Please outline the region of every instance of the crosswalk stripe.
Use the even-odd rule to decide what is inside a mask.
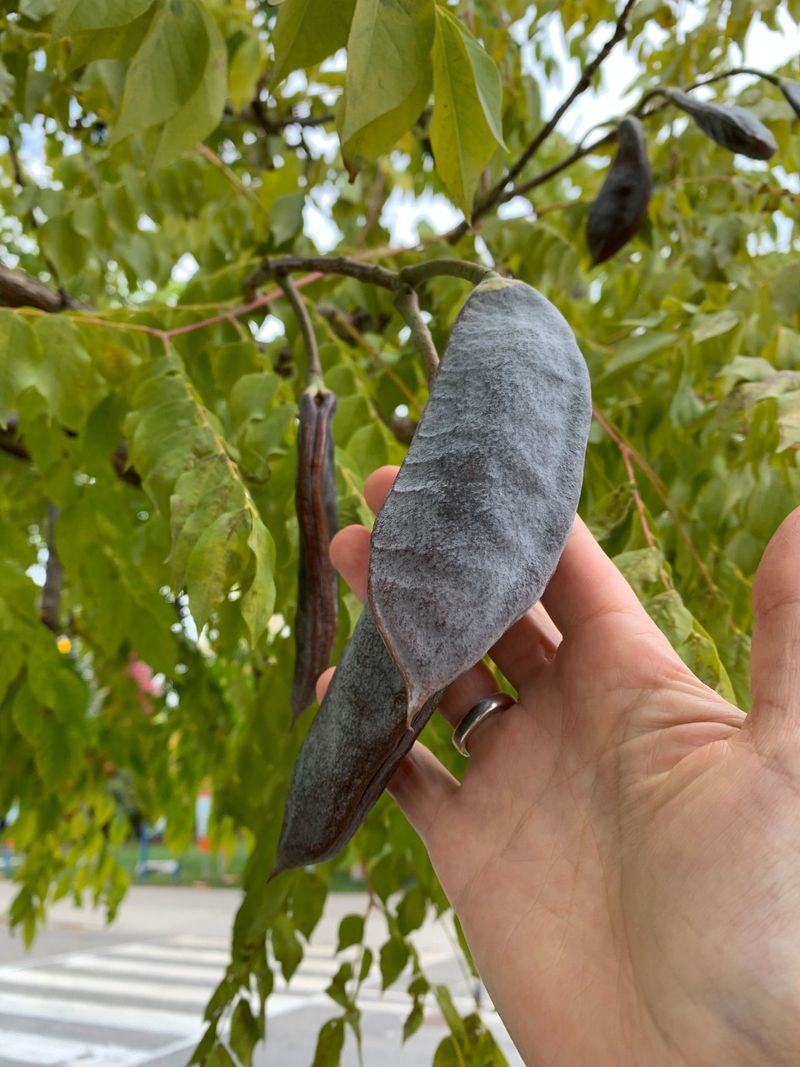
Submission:
[[[145,943],[135,943],[131,942],[110,947],[106,950],[107,954],[140,957],[150,959],[158,959],[213,964],[225,966],[230,962],[230,954],[226,951],[196,950],[176,948]]]
[[[178,1003],[195,1005],[198,1009],[204,1006],[208,999],[210,988],[164,983],[122,979],[118,977],[85,975],[78,973],[67,973],[46,969],[16,971],[9,966],[0,970],[0,984],[46,989],[73,991],[77,993],[98,993],[154,1001],[170,1001]]]
[[[46,1000],[36,995],[0,992],[0,1014],[70,1024],[77,1024],[100,1028],[104,1027],[140,1033],[166,1034],[186,1038],[199,1035],[204,1026],[200,1012],[185,1012],[147,1007],[138,1008],[127,1005],[114,1005],[95,1002],[56,998],[48,996]],[[309,997],[275,993],[268,1000],[268,1017],[276,1017],[307,1006]]]
[[[110,958],[104,955],[76,954],[63,959],[62,965],[69,970],[87,970],[98,974],[105,973],[115,975],[143,975],[158,979],[178,979],[205,983],[206,987],[211,983],[217,983],[223,975],[223,969],[219,967],[201,966],[146,960]],[[0,976],[4,972],[0,967]]]
[[[185,947],[207,949],[214,949],[228,951],[230,944],[230,937],[224,937],[202,936],[189,934],[171,936],[167,940],[167,944]]]
[[[139,1059],[142,1051],[111,1044],[76,1041],[53,1037],[3,1030],[0,1034],[0,1060],[4,1057],[22,1063],[33,1064],[37,1067],[70,1067],[74,1064],[83,1067],[130,1067],[134,1059]]]

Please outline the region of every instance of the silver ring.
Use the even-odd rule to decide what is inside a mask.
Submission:
[[[502,692],[498,692],[479,701],[462,719],[453,731],[452,740],[455,747],[463,756],[468,757],[467,741],[469,736],[476,727],[486,719],[496,712],[505,710],[517,703],[512,697]]]

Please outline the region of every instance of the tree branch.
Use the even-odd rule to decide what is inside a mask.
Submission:
[[[75,309],[81,306],[64,292],[56,292],[23,271],[14,270],[0,264],[0,306],[11,307],[33,307],[49,313],[54,313],[67,309]]]
[[[627,32],[627,21],[636,0],[627,0],[618,18],[613,32],[597,54],[584,67],[578,80],[572,89],[555,111],[548,122],[543,126],[505,176],[491,188],[477,204],[473,212],[473,220],[479,218],[497,204],[508,198],[503,195],[507,187],[522,171],[544,142],[552,133],[563,116],[577,98],[590,88],[593,76],[617,44],[624,39]],[[469,225],[465,220],[448,234],[448,240],[455,242],[468,231]]]

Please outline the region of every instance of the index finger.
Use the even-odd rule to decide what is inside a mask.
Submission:
[[[572,635],[589,623],[598,628],[614,617],[614,624],[618,626],[620,615],[630,615],[639,634],[651,630],[665,641],[662,633],[647,613],[636,594],[623,575],[603,550],[581,518],[576,515],[573,526],[558,564],[542,596],[542,601],[548,613],[564,636]]]

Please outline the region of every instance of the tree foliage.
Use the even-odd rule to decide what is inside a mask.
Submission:
[[[590,368],[595,409],[580,510],[684,659],[710,686],[747,707],[751,579],[766,542],[800,491],[800,269],[794,259],[798,212],[797,59],[766,78],[726,76],[757,19],[773,28],[800,17],[800,2],[698,4],[691,29],[670,0],[508,2],[423,0],[234,0],[27,0],[4,7],[0,33],[0,107],[7,150],[0,161],[0,534],[4,548],[0,569],[0,814],[19,804],[14,840],[23,857],[10,919],[32,937],[50,902],[66,894],[103,903],[112,917],[127,887],[114,850],[128,829],[110,783],[125,771],[146,819],[167,816],[169,840],[178,849],[192,836],[193,798],[204,781],[214,792],[213,842],[245,834],[250,846],[244,898],[233,929],[231,963],[207,1009],[208,1029],[194,1062],[248,1062],[266,1027],[263,1005],[278,970],[289,979],[317,922],[332,874],[359,864],[388,926],[378,965],[385,987],[402,981],[415,1000],[402,1036],[418,1028],[429,985],[408,935],[447,905],[423,848],[390,801],[383,797],[340,858],[269,881],[289,773],[307,723],[289,727],[299,539],[294,504],[296,413],[310,354],[283,287],[272,280],[265,257],[299,256],[292,272],[312,319],[324,383],[338,398],[334,425],[340,522],[372,522],[360,488],[373,467],[400,461],[427,396],[425,367],[391,292],[362,271],[320,275],[310,208],[328,212],[338,254],[392,271],[446,256],[490,264],[544,291],[571,323]],[[588,213],[615,152],[616,122],[576,144],[558,119],[597,89],[609,54],[626,48],[636,62],[629,105],[643,123],[654,190],[641,229],[616,255],[592,269],[584,234]],[[335,1016],[320,1032],[314,1064],[337,1064],[347,1028],[359,1041],[358,988],[373,961],[365,947],[357,964],[345,964],[328,989]],[[684,107],[689,100],[741,108],[770,131],[778,148],[768,163],[727,151],[712,135],[720,112]],[[500,1064],[504,1060],[476,1014],[462,1020],[444,988],[434,994],[451,1031],[435,1063]],[[427,202],[447,197],[466,219],[447,234],[421,223],[418,245],[390,248],[391,207],[404,197]],[[463,279],[431,276],[415,285],[439,352],[467,291]],[[442,722],[430,721],[423,738],[454,771],[460,763]],[[552,44],[561,31],[584,74],[572,89]],[[335,657],[361,610],[342,588]],[[364,917],[348,916],[340,931],[340,948],[362,943]],[[283,324],[269,342],[257,339],[268,312]],[[563,108],[543,108],[544,95],[563,85]],[[142,692],[141,663],[165,679]],[[196,268],[189,278],[175,266],[189,252]]]

